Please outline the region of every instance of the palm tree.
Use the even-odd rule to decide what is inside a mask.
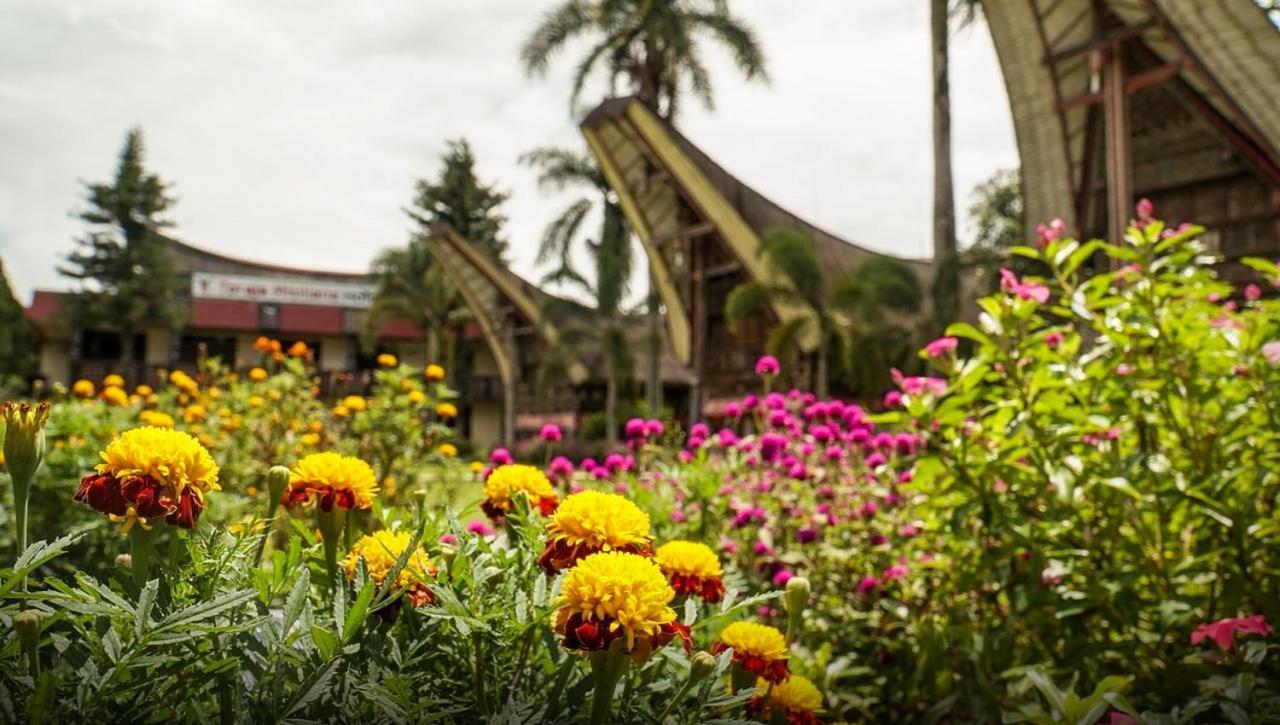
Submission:
[[[567,0],[547,14],[520,51],[527,72],[535,77],[545,75],[554,56],[579,36],[592,36],[592,45],[576,67],[570,101],[572,109],[590,76],[601,72],[608,80],[611,95],[622,82],[647,105],[666,120],[675,118],[683,90],[691,91],[709,108],[714,107],[712,83],[703,59],[702,39],[707,36],[722,45],[748,80],[767,80],[763,52],[753,32],[729,13],[726,0]]]
[[[736,332],[747,317],[762,313],[775,304],[788,303],[806,307],[811,313],[786,320],[774,327],[766,343],[769,353],[782,355],[797,348],[799,339],[812,335],[816,336],[814,390],[819,397],[826,397],[829,385],[829,362],[833,348],[842,353],[840,357],[848,368],[858,362],[855,352],[863,348],[859,343],[872,341],[894,313],[908,313],[918,309],[921,293],[918,277],[905,263],[886,257],[872,256],[850,269],[827,285],[811,238],[793,228],[773,228],[761,237],[760,253],[785,282],[777,283],[754,280],[735,287],[728,296],[725,313],[731,329]]]
[[[422,239],[415,237],[404,247],[384,250],[373,261],[371,272],[376,291],[365,321],[363,332],[366,344],[372,340],[380,326],[392,320],[406,321],[423,332],[426,340],[428,362],[446,362],[446,370],[453,371],[452,360],[441,361],[441,353],[452,355],[452,345],[447,343],[453,327],[466,312],[458,293]]]
[[[912,321],[922,306],[923,290],[919,276],[907,263],[891,257],[870,256],[853,266],[833,284],[828,302],[845,325],[843,365],[848,374],[849,390],[865,397],[882,393],[889,385],[889,372],[892,368],[911,369],[919,366],[918,352],[921,330]]]
[[[587,153],[544,146],[521,156],[522,163],[539,169],[539,185],[546,189],[584,188],[590,193],[572,204],[546,228],[538,252],[537,264],[555,263],[556,267],[544,277],[543,283],[557,283],[575,287],[593,300],[593,313],[588,324],[574,324],[575,315],[557,315],[555,310],[544,311],[549,315],[567,320],[562,326],[560,345],[569,346],[596,345],[604,355],[606,388],[605,417],[608,443],[616,443],[618,430],[618,397],[621,381],[631,377],[632,363],[622,306],[629,284],[633,261],[629,227],[600,170]],[[573,255],[581,243],[594,263],[594,281],[589,280],[574,266]],[[599,241],[581,237],[583,225],[598,203],[602,218]],[[558,351],[550,351],[547,357],[548,370],[565,356]]]

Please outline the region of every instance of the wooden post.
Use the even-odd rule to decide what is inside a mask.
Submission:
[[[705,249],[706,239],[689,238],[687,242],[690,254],[692,288],[691,303],[693,315],[692,363],[693,375],[689,399],[689,427],[700,421],[702,407],[707,317],[706,284],[706,259]]]
[[[1125,88],[1123,48],[1118,46],[1110,49],[1108,58],[1103,67],[1103,87],[1105,127],[1109,242],[1120,243],[1126,233],[1133,203],[1132,178],[1129,129]]]
[[[505,324],[502,333],[503,344],[507,353],[507,368],[503,388],[503,403],[501,436],[504,446],[513,449],[515,442],[515,411],[517,399],[517,388],[519,384],[519,373],[518,352],[516,345],[512,322],[508,320]]]

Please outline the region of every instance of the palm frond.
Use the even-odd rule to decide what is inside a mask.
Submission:
[[[538,77],[545,75],[549,67],[550,61],[572,38],[588,29],[591,25],[590,4],[584,0],[567,0],[563,4],[547,13],[521,49],[520,56],[527,75]]]
[[[603,176],[594,160],[589,154],[559,147],[538,147],[519,156],[519,164],[538,169],[538,185],[545,191],[561,191],[571,185],[578,184],[587,185],[602,192],[608,188]]]
[[[727,50],[738,68],[748,80],[768,81],[764,52],[754,31],[739,22],[726,12],[691,13],[687,16],[691,22],[710,32]]]
[[[818,307],[819,296],[823,287],[823,272],[817,257],[813,240],[802,232],[788,227],[775,227],[766,231],[760,241],[760,254],[765,257],[769,264],[784,275],[796,290],[808,300],[812,306]]]
[[[768,285],[757,281],[751,281],[739,285],[733,288],[726,299],[725,310],[725,316],[731,331],[736,333],[740,327],[743,320],[752,315],[760,313],[768,309],[771,301],[770,289]]]
[[[573,203],[558,217],[550,223],[544,231],[539,247],[536,263],[541,265],[553,260],[558,260],[563,264],[567,263],[573,242],[577,237],[582,224],[592,207],[591,201],[584,198]]]
[[[801,337],[806,331],[807,326],[813,322],[813,318],[806,316],[798,316],[780,322],[771,332],[766,342],[766,348],[772,355],[783,356],[794,350],[798,350]]]

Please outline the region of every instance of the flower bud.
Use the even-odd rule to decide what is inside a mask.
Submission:
[[[282,497],[289,483],[291,475],[290,470],[284,466],[278,465],[272,467],[267,474],[267,487],[271,500],[278,502]]]
[[[125,553],[120,553],[115,558],[115,566],[122,568],[132,568],[132,558],[131,554]]]
[[[20,485],[28,484],[42,463],[46,448],[45,425],[49,416],[50,407],[48,403],[33,404],[6,402],[0,408],[6,426],[3,449],[5,464],[13,480]]]
[[[810,597],[811,587],[809,580],[805,577],[793,576],[787,582],[785,589],[784,603],[787,611],[791,616],[799,616],[804,610]]]
[[[12,621],[23,653],[27,659],[32,677],[38,676],[39,671],[38,653],[40,636],[43,620],[45,615],[42,611],[34,609],[26,609],[14,616]]]
[[[696,686],[700,682],[715,671],[717,663],[715,657],[709,653],[704,651],[698,651],[691,656],[689,682],[690,687]]]

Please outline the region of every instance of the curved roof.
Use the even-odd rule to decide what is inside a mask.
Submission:
[[[803,232],[814,240],[818,259],[824,269],[842,271],[867,256],[888,256],[847,241],[796,216],[732,175],[635,97],[608,99],[585,117],[580,127],[629,222],[641,240],[666,307],[669,338],[676,358],[688,362],[691,355],[691,329],[687,308],[663,247],[673,240],[715,233],[723,240],[744,270],[754,278],[784,284],[758,255],[759,236],[773,226],[787,226]],[[780,319],[809,314],[807,308],[779,305],[774,308]],[[931,265],[928,260],[908,260],[923,277]],[[810,350],[815,341],[803,341]]]
[[[985,15],[1005,78],[1021,161],[1027,226],[1055,217],[1062,217],[1075,232],[1091,224],[1086,211],[1103,148],[1093,107],[1102,99],[1098,68],[1100,53],[1123,46],[1129,49],[1124,91],[1128,96],[1158,85],[1174,95],[1164,101],[1179,113],[1184,110],[1225,141],[1250,172],[1280,187],[1280,32],[1253,0],[985,0]],[[1182,183],[1193,183],[1224,172],[1223,160],[1206,153],[1199,177],[1178,179]],[[1134,122],[1157,123],[1162,119],[1136,118]],[[1150,155],[1160,155],[1165,150],[1157,146]],[[1134,166],[1144,162],[1135,155]]]
[[[207,250],[165,235],[181,273],[197,269],[201,271],[218,272],[232,274],[269,274],[292,277],[302,277],[333,281],[354,281],[363,282],[368,280],[368,274],[363,272],[345,272],[311,269],[253,261]]]

